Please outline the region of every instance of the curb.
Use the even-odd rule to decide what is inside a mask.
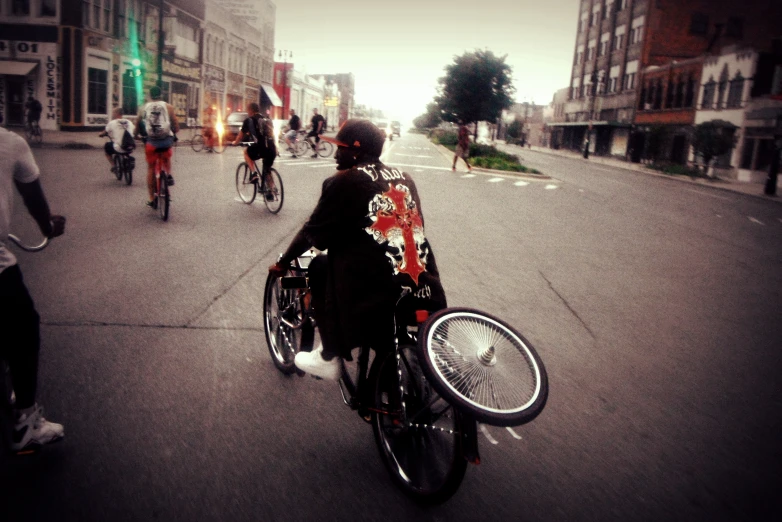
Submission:
[[[551,176],[543,174],[526,173],[510,171],[491,169],[476,167],[472,167],[472,172],[476,173],[487,174],[511,176],[525,179],[536,180],[552,180]],[[450,161],[453,157],[453,152],[442,145],[431,142],[444,157]]]

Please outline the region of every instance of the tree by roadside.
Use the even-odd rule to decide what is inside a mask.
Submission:
[[[454,58],[454,62],[445,67],[445,76],[439,79],[438,96],[434,99],[445,121],[454,122],[461,120],[466,124],[482,121],[496,121],[503,109],[511,108],[515,89],[512,83],[512,69],[505,61],[506,56],[498,57],[488,50],[476,50]],[[477,137],[477,125],[475,132]]]
[[[707,173],[713,159],[718,157],[730,151],[735,146],[735,138],[733,132],[726,132],[731,129],[735,129],[734,125],[728,122],[719,120],[714,120],[694,126],[692,132],[692,146],[696,155],[701,157],[703,162],[703,172]]]
[[[413,120],[414,126],[418,129],[430,129],[439,125],[442,120],[440,110],[436,103],[433,102],[426,105],[426,112]]]

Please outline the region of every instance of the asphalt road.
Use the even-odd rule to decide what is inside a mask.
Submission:
[[[101,151],[36,150],[52,210],[68,216],[67,232],[42,253],[17,256],[43,320],[40,399],[52,419],[66,424],[66,440],[33,457],[0,459],[0,520],[225,521],[262,520],[683,520],[779,520],[782,510],[776,486],[781,480],[782,370],[782,205],[572,159],[522,151],[523,161],[553,177],[543,181],[459,172],[422,136],[406,135],[387,145],[388,163],[404,167],[417,181],[429,235],[451,305],[477,307],[513,323],[537,348],[547,366],[551,390],[547,408],[533,423],[516,429],[521,440],[498,428],[488,428],[498,444],[481,439],[481,466],[471,466],[459,492],[445,505],[427,509],[416,506],[394,488],[377,454],[370,428],[342,403],[337,386],[308,378],[285,378],[274,369],[262,336],[261,303],[266,270],[315,206],[322,180],[334,171],[333,160],[280,160],[277,165],[286,186],[281,214],[270,215],[260,200],[249,206],[237,201],[233,175],[241,154],[236,148],[215,156],[180,148],[175,155],[172,215],[166,224],[142,204],[146,197],[140,177],[128,188],[111,177]],[[12,228],[34,238],[32,223],[17,200]]]

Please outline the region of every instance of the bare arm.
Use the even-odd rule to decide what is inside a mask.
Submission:
[[[172,105],[166,104],[169,116],[171,123],[171,129],[174,134],[179,133],[179,123],[174,109]]]
[[[51,215],[47,200],[44,195],[40,181],[36,179],[32,182],[28,183],[14,182],[22,197],[24,203],[30,213],[37,223],[42,234],[50,238],[56,237],[60,235],[64,232],[65,218],[60,216]]]

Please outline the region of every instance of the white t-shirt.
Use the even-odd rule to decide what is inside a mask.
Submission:
[[[113,143],[115,151],[120,152],[124,152],[121,146],[121,142],[126,129],[132,136],[134,132],[135,128],[132,122],[123,118],[115,119],[111,121],[106,125],[105,130]]]
[[[8,239],[13,203],[13,194],[15,190],[14,181],[22,183],[30,183],[39,178],[39,169],[28,145],[22,137],[4,128],[0,128],[0,272],[17,263],[16,258],[6,246]]]

